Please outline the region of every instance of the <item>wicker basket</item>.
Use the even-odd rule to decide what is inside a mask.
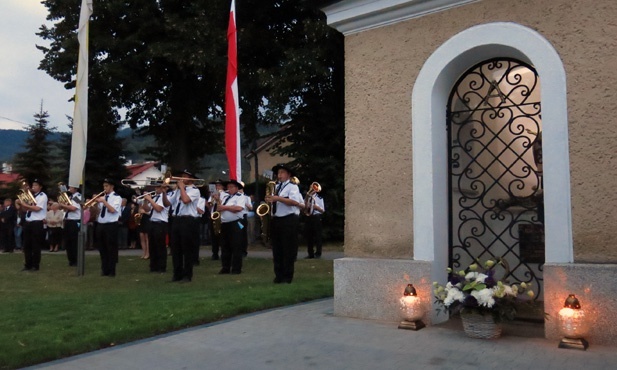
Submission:
[[[502,326],[494,322],[492,315],[482,315],[475,313],[469,313],[467,314],[461,314],[464,331],[469,337],[481,339],[495,339],[500,337],[502,332]]]

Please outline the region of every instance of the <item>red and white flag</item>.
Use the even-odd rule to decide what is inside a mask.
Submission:
[[[226,117],[225,128],[225,144],[230,173],[230,178],[241,182],[241,153],[240,148],[239,105],[239,101],[237,77],[237,41],[235,11],[235,0],[232,0],[227,34],[228,44],[228,59],[225,104],[225,113]]]

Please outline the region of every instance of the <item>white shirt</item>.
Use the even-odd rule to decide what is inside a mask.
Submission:
[[[318,195],[319,194],[313,193],[309,200],[309,208],[310,206],[309,214],[314,215],[319,215],[324,213],[320,211],[314,208],[315,205],[322,209],[325,213],[325,208],[323,198]]]
[[[246,197],[239,193],[237,193],[232,196],[226,197],[222,204],[229,206],[240,206],[244,210],[246,209],[245,201],[246,203]],[[240,221],[243,217],[244,211],[235,212],[230,211],[226,210],[221,212],[221,222],[224,223],[236,221]]]
[[[288,180],[281,184],[277,184],[275,191],[276,195],[284,198],[288,198],[296,201],[302,204],[304,201],[297,185],[293,184]],[[276,211],[273,217],[284,217],[292,214],[299,215],[300,211],[298,207],[294,206],[290,206],[285,204],[281,202],[276,202]]]
[[[98,204],[99,208],[99,215],[97,221],[99,223],[105,224],[110,223],[117,223],[121,214],[120,208],[121,209],[122,198],[114,192],[105,195],[107,203],[109,203],[115,211],[114,213],[110,212],[107,208],[102,202]],[[103,210],[105,207],[105,213],[103,217]]]
[[[168,222],[169,214],[169,208],[171,207],[166,207],[163,202],[163,198],[162,194],[158,194],[154,195],[153,200],[156,204],[162,206],[163,208],[160,212],[156,211],[153,206],[150,218],[151,221],[164,222]]]
[[[26,222],[37,221],[42,221],[46,219],[47,213],[47,207],[48,199],[47,195],[43,191],[33,195],[36,201],[36,206],[41,207],[40,211],[26,211]]]
[[[197,208],[203,212],[205,212],[206,208],[206,199],[204,197],[200,197],[198,201]]]
[[[77,192],[71,195],[71,205],[78,208],[74,211],[67,212],[66,220],[74,220],[79,221],[81,217],[81,194]]]
[[[197,212],[197,204],[201,196],[198,188],[194,186],[185,186],[186,192],[190,199],[190,202],[186,204],[182,202],[181,197],[181,192],[178,188],[175,192],[173,196],[175,200],[171,203],[175,205],[174,212],[173,216],[186,216],[197,217],[201,216]]]

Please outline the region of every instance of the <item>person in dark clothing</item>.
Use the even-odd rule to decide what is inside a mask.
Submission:
[[[6,198],[4,201],[4,208],[0,214],[0,248],[3,252],[8,253],[12,253],[15,248],[15,236],[14,232],[17,221],[17,212],[16,208],[12,205],[12,199]]]

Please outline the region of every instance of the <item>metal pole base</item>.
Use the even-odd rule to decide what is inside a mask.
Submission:
[[[576,349],[585,351],[588,347],[589,345],[587,341],[583,338],[570,338],[564,337],[560,342],[558,346],[558,348],[570,349]]]
[[[416,331],[421,329],[425,327],[425,324],[420,320],[410,321],[404,320],[399,324],[398,329],[401,329],[412,330]]]

